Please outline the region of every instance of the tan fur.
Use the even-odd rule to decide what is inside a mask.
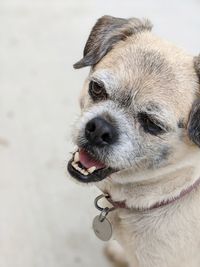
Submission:
[[[96,71],[101,69],[112,70],[113,75],[116,77],[120,77],[121,89],[129,88],[138,83],[138,79],[142,85],[143,89],[139,88],[141,92],[136,97],[141,99],[138,101],[142,102],[146,100],[146,98],[152,97],[159,100],[159,101],[170,100],[170,108],[172,108],[177,118],[181,114],[187,118],[192,103],[194,99],[194,92],[198,90],[197,79],[193,65],[193,57],[189,55],[184,51],[169,43],[155,36],[150,32],[143,32],[128,38],[125,43],[121,42],[110,52],[108,56],[104,58],[99,62],[93,70]],[[173,69],[173,72],[176,73],[176,77],[172,77],[171,85],[162,81],[158,81],[156,77],[148,76],[150,77],[144,76],[142,80],[140,80],[142,73],[137,68],[133,74],[133,68],[130,68],[130,58],[137,60],[137,53],[133,53],[138,49],[142,49],[146,51],[153,51],[157,52],[165,58]],[[124,64],[120,64],[122,60]],[[169,77],[169,83],[171,78]]]
[[[200,267],[200,256],[199,252],[200,246],[200,188],[195,189],[189,194],[169,205],[145,212],[132,210],[131,208],[149,208],[155,203],[174,198],[178,196],[182,190],[186,189],[200,177],[200,149],[189,140],[186,127],[180,130],[175,124],[180,118],[186,126],[187,124],[192,105],[197,96],[199,89],[198,78],[194,69],[193,57],[189,55],[184,51],[146,31],[128,37],[125,41],[118,42],[112,50],[96,65],[92,69],[89,76],[89,80],[95,77],[104,79],[111,94],[115,95],[119,90],[123,94],[128,90],[132,90],[134,97],[134,110],[138,111],[144,107],[145,103],[152,101],[160,103],[163,107],[161,115],[171,127],[171,132],[165,140],[156,141],[152,136],[148,137],[149,146],[154,141],[156,147],[161,141],[171,146],[172,151],[164,165],[157,168],[149,168],[139,171],[133,167],[116,173],[96,184],[104,192],[108,192],[114,201],[125,201],[130,210],[118,209],[109,215],[114,229],[114,236],[122,246],[131,267]],[[164,59],[159,70],[153,72],[149,69],[141,68],[142,58],[145,53],[158,55],[157,61]],[[88,95],[88,78],[82,91],[81,103],[83,115],[95,107]],[[143,163],[145,167],[145,157]]]

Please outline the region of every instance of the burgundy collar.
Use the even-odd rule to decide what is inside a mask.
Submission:
[[[143,211],[148,211],[165,206],[170,204],[180,199],[191,192],[195,189],[200,185],[200,178],[199,178],[190,186],[186,189],[182,190],[179,195],[171,199],[164,200],[160,202],[158,202],[154,204],[148,208],[133,208],[134,209],[132,210]],[[116,201],[113,201],[110,195],[108,193],[106,199],[112,204],[114,208],[119,209],[117,208],[123,209],[127,209],[131,210],[132,208],[130,208],[126,205],[125,201],[120,202]]]

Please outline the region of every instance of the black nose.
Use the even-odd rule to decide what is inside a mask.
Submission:
[[[102,146],[113,144],[117,139],[117,132],[116,128],[104,119],[100,117],[96,117],[88,122],[86,125],[85,132],[86,139],[88,140],[91,145]]]

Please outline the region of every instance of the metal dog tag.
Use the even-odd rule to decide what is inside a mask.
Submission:
[[[94,232],[99,239],[103,241],[109,241],[112,236],[112,226],[110,222],[105,218],[102,221],[101,216],[102,215],[99,215],[95,217],[93,221],[93,228]]]
[[[106,207],[107,208],[103,208],[98,205],[98,201],[103,198],[108,198],[108,195],[102,194],[95,199],[94,203],[96,208],[100,211],[101,211],[100,215],[96,216],[93,221],[93,229],[95,234],[100,240],[105,241],[109,241],[112,236],[112,226],[109,220],[106,218],[109,213],[115,209],[114,207],[110,208]]]

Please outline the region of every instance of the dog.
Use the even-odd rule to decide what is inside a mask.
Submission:
[[[138,267],[200,267],[200,130],[200,56],[194,57],[172,44],[158,37],[152,33],[152,25],[149,20],[133,18],[126,19],[109,16],[102,16],[96,23],[92,29],[84,49],[83,58],[74,65],[75,70],[89,65],[90,71],[83,88],[80,99],[81,115],[74,127],[73,140],[78,147],[68,165],[69,174],[80,182],[95,185],[105,194],[109,196],[110,202],[116,209],[107,215],[114,230],[113,236],[121,246],[113,245],[108,250],[123,266]]]

